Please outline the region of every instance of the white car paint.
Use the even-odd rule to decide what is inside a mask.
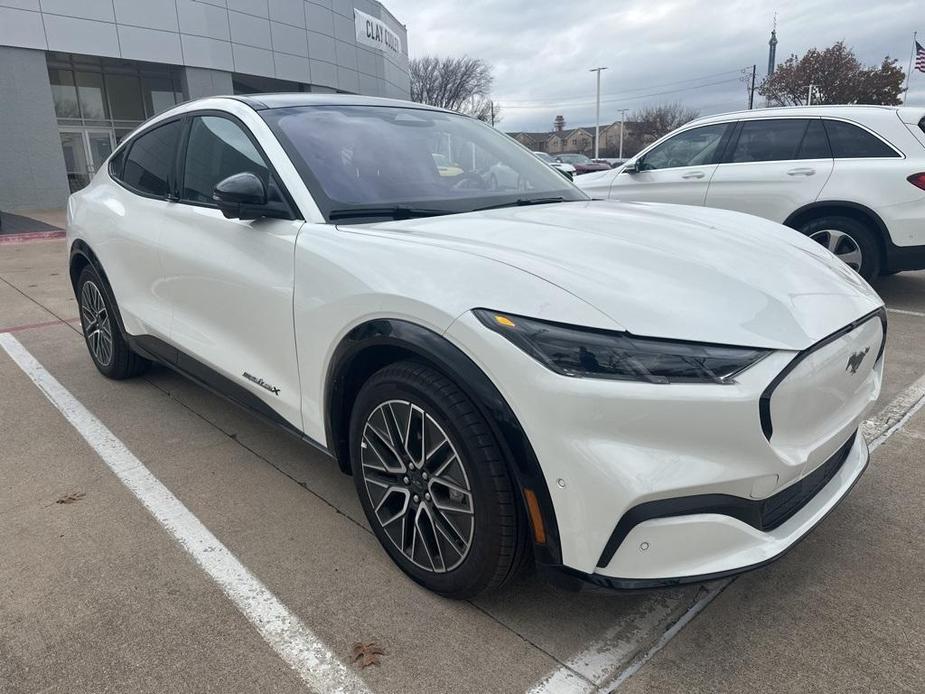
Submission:
[[[137,196],[115,182],[103,166],[88,187],[72,196],[68,205],[68,243],[91,246],[109,280],[128,334],[157,336],[246,390],[320,445],[330,446],[325,426],[325,398],[330,362],[349,330],[377,317],[410,321],[449,341],[481,368],[512,408],[537,456],[553,502],[564,566],[591,576],[658,580],[735,570],[778,554],[798,540],[846,493],[867,462],[866,444],[852,435],[879,393],[884,360],[875,358],[883,338],[879,320],[852,325],[883,306],[875,292],[822,247],[789,228],[738,213],[681,206],[584,201],[489,210],[418,219],[349,225],[328,223],[297,170],[263,119],[248,105],[226,97],[184,103],[148,124],[200,110],[222,111],[238,117],[260,143],[304,219],[227,220],[215,209]],[[550,370],[480,322],[471,311],[479,306],[553,322],[660,338],[768,348],[771,354],[736,376],[734,383],[664,384],[563,376]],[[840,473],[773,535],[728,517],[685,515],[636,527],[631,538],[647,542],[653,553],[641,562],[638,546],[624,541],[606,566],[596,566],[609,537],[625,511],[652,500],[711,492],[764,499],[795,483],[850,439],[850,454]],[[770,403],[780,426],[768,441],[759,416],[760,397],[796,358],[828,336],[849,327],[847,334],[806,357],[803,369],[784,378]],[[861,344],[873,352],[856,374],[847,372],[845,362]],[[250,372],[279,387],[278,397],[241,375]],[[412,104],[371,99],[369,103],[415,108]],[[798,406],[798,418],[785,414]]]
[[[925,264],[925,191],[906,181],[909,176],[925,171],[925,133],[921,130],[925,112],[922,108],[855,106],[821,106],[763,109],[710,116],[692,121],[652,144],[615,171],[587,175],[576,179],[576,184],[595,198],[702,205],[751,213],[782,224],[807,205],[846,203],[869,210],[881,220],[885,229],[884,243],[896,245],[897,249],[890,249],[900,265],[914,251],[914,259],[909,262],[916,268]],[[781,119],[808,119],[846,122],[870,132],[893,148],[901,156],[889,157],[798,159],[671,167],[648,171],[631,172],[637,162],[677,136],[709,125],[746,123]]]

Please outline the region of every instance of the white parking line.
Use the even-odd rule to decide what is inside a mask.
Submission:
[[[317,692],[362,694],[369,691],[359,677],[340,662],[311,630],[293,613],[216,538],[135,456],[114,434],[75,398],[9,333],[0,333],[0,345],[96,452],[117,477],[220,587],[225,594],[283,660],[290,665],[307,685]]]
[[[674,638],[682,629],[736,578],[732,577],[715,583],[667,630],[651,648],[636,657],[611,680],[606,673],[616,672],[617,668],[626,661],[626,657],[642,647],[643,643],[630,643],[612,644],[607,635],[594,641],[583,651],[569,659],[561,668],[553,672],[529,690],[528,694],[589,694],[600,691],[613,692]],[[925,374],[899,394],[876,416],[865,420],[861,428],[872,452],[895,433],[920,409],[925,406]],[[596,676],[591,676],[582,670],[580,663],[595,663]]]
[[[677,604],[671,599],[666,597],[656,602],[647,612],[628,620],[623,620],[596,639],[593,646],[568,659],[560,669],[553,672],[544,680],[529,690],[528,694],[588,694],[596,691],[613,677],[615,664],[627,661],[635,657],[640,649],[639,635],[652,634],[664,625],[671,624],[672,617],[677,611]]]
[[[925,318],[925,313],[916,311],[900,309],[890,308],[885,309],[891,313],[901,314],[904,315],[908,315]]]
[[[869,447],[872,452],[881,445],[893,434],[897,431],[920,409],[925,405],[925,374],[915,382],[900,393],[877,415],[865,421],[862,427],[862,431],[869,442]]]

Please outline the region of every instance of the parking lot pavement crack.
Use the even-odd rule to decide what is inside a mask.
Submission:
[[[535,649],[544,654],[559,665],[560,669],[557,672],[567,671],[568,675],[564,678],[560,675],[560,679],[567,679],[573,681],[577,678],[584,686],[579,690],[575,690],[574,683],[569,691],[575,691],[594,692],[598,691],[596,686],[584,676],[572,668],[565,662],[559,659],[553,654],[529,638],[504,622],[486,609],[472,601],[465,601],[470,605],[500,626],[513,634]]]

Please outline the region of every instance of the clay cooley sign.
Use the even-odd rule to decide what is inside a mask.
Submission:
[[[402,52],[401,39],[396,33],[392,31],[379,19],[354,8],[355,17],[356,39],[358,43],[378,48],[385,51],[399,54]]]

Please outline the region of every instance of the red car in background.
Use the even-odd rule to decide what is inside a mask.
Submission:
[[[556,156],[556,161],[574,166],[576,171],[576,175],[580,175],[592,172],[609,170],[610,166],[605,163],[595,162],[585,155],[577,153],[564,153]]]

